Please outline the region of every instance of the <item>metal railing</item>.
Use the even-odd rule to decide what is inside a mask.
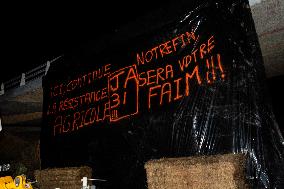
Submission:
[[[46,75],[48,70],[49,70],[50,65],[60,58],[64,56],[62,55],[52,60],[38,66],[27,72],[21,74],[21,75],[11,79],[2,83],[1,84],[0,96],[1,95],[5,94],[6,91],[19,87],[26,85],[26,83],[30,82],[36,79],[40,79],[45,75]]]

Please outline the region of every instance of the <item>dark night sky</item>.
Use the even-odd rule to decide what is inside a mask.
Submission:
[[[2,7],[0,20],[1,22],[1,57],[0,80],[1,81],[10,79],[37,66],[62,54],[69,49],[77,46],[91,39],[94,39],[101,35],[108,33],[113,33],[115,30],[128,23],[134,21],[142,15],[157,8],[162,7],[166,1],[154,1],[134,1],[129,3],[116,1],[115,2],[103,1],[99,4],[85,4],[77,2],[73,4],[60,4],[56,3],[44,4],[27,3],[6,5]]]

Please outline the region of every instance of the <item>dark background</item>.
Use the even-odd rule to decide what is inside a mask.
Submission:
[[[148,1],[116,2],[116,3],[105,1],[98,3],[101,5],[95,4],[85,4],[81,3],[67,4],[50,3],[40,5],[32,3],[28,4],[27,3],[2,6],[1,17],[0,16],[1,24],[1,47],[2,51],[1,56],[0,81],[7,80],[29,70],[38,65],[57,57],[86,42],[98,38],[102,35],[114,33],[117,29],[124,25],[135,20],[142,15],[159,7],[163,7],[167,2],[158,0],[152,2]],[[276,117],[282,129],[283,127],[283,118],[282,114],[283,100],[283,91],[278,89],[284,84],[283,76],[268,79],[268,87],[274,107]]]
[[[98,38],[102,35],[114,33],[117,29],[130,22],[134,21],[142,15],[153,10],[166,5],[169,1],[164,1],[160,0],[156,1],[144,0],[146,1],[132,1],[128,2],[120,1],[101,1],[98,3],[69,3],[43,3],[39,4],[35,3],[14,3],[2,5],[0,20],[1,26],[1,57],[0,82],[8,80],[39,65],[44,63],[48,60],[51,60],[63,54],[73,48],[87,41]]]

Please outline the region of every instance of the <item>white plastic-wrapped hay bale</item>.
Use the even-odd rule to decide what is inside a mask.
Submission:
[[[38,183],[39,188],[42,189],[51,189],[55,188],[66,189],[80,189],[82,188],[82,184],[81,180],[84,176],[85,177],[91,178],[92,174],[92,170],[90,167],[85,166],[81,167],[74,167],[60,168],[56,168],[40,170],[36,170],[35,173],[35,177]]]
[[[245,189],[249,188],[246,182],[245,177],[245,162],[246,160],[245,155],[239,154],[227,154],[223,155],[205,156],[174,158],[168,158],[148,161],[145,165],[147,176],[148,189],[160,189],[164,188],[171,189],[202,189],[206,188],[215,189]]]

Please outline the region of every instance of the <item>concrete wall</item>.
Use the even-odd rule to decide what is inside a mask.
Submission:
[[[250,0],[251,9],[255,24],[256,30],[258,34],[260,44],[264,61],[267,77],[271,77],[280,75],[284,75],[284,0]]]

